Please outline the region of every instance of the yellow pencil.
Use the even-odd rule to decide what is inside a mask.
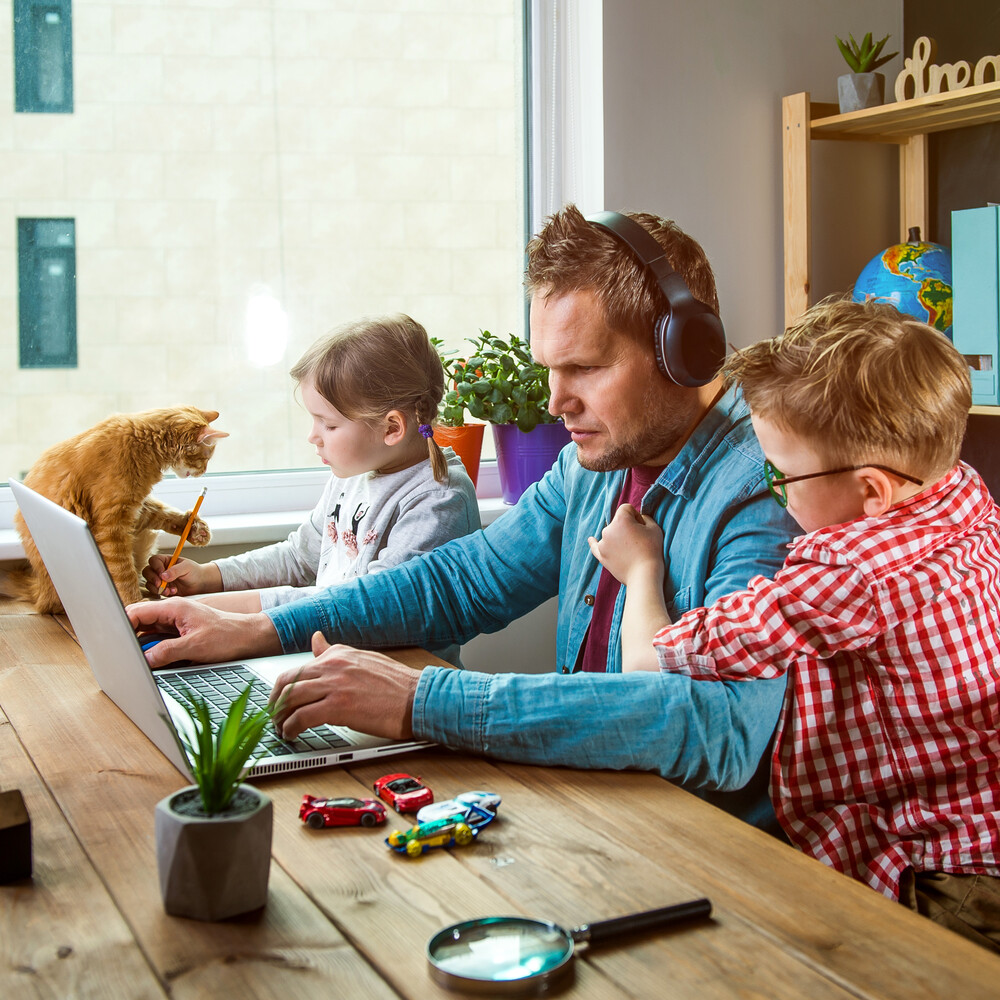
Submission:
[[[177,561],[190,532],[203,500],[207,491],[207,487],[205,487],[197,499],[173,553],[166,568],[169,569],[173,567]],[[166,582],[164,581],[159,585],[158,594],[162,594],[166,586]]]

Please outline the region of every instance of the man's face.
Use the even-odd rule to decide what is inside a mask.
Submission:
[[[550,412],[562,417],[577,446],[580,465],[592,471],[607,471],[635,466],[665,464],[674,456],[699,415],[698,393],[674,385],[657,372],[651,342],[642,346],[626,333],[609,329],[594,292],[583,290],[556,296],[534,295],[530,310],[531,350],[536,361],[550,368]]]

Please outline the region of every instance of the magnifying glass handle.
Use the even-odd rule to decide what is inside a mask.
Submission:
[[[580,942],[587,941],[594,944],[625,934],[660,928],[683,922],[710,917],[712,907],[707,897],[691,901],[601,921],[573,929],[571,934],[575,941]]]

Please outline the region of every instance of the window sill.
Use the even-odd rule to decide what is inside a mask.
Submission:
[[[280,473],[206,476],[196,481],[173,479],[164,480],[154,488],[153,494],[167,503],[187,510],[199,491],[195,485],[207,484],[206,507],[211,497],[211,507],[204,512],[212,531],[212,545],[244,545],[254,547],[282,540],[304,520],[315,504],[329,475],[325,469]],[[483,526],[489,524],[509,508],[500,497],[499,478],[495,462],[484,462],[480,470],[477,492]],[[24,559],[24,551],[13,525],[13,516],[16,506],[9,489],[0,489],[0,561]],[[160,550],[171,550],[176,543],[176,536],[161,532],[156,543]]]

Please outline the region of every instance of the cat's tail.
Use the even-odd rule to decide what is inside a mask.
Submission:
[[[0,569],[0,596],[9,597],[34,603],[35,596],[33,582],[33,575],[29,566],[22,568]]]

